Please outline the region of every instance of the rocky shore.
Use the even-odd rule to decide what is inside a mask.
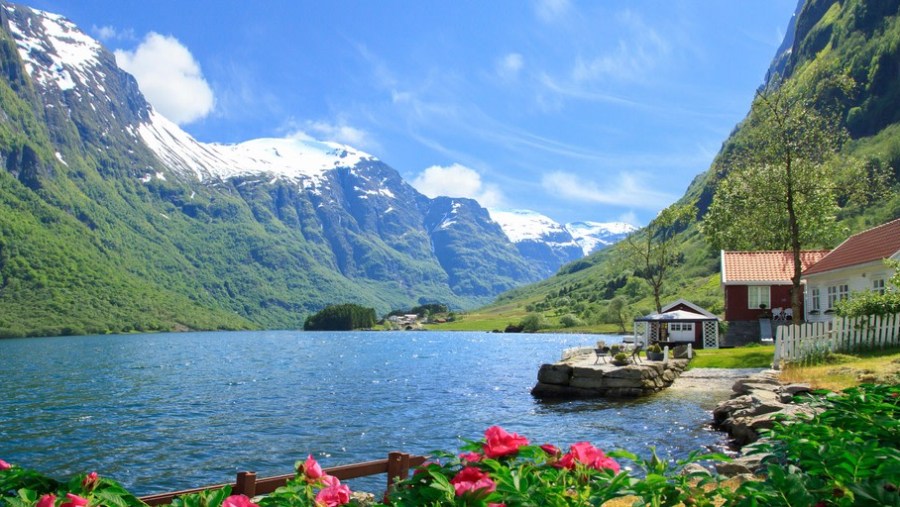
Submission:
[[[717,465],[717,471],[724,475],[736,475],[756,472],[764,455],[751,453],[753,446],[760,438],[760,430],[773,428],[775,416],[781,414],[791,416],[803,413],[812,415],[814,409],[806,405],[793,403],[793,396],[811,391],[809,384],[783,384],[779,381],[777,372],[769,369],[736,381],[731,389],[735,392],[730,399],[719,404],[713,411],[714,427],[726,432],[732,437],[734,446],[740,449],[742,455],[731,462]]]
[[[555,363],[542,365],[538,373],[538,382],[531,392],[533,396],[540,398],[585,398],[596,397],[619,398],[632,398],[649,395],[669,387],[688,365],[688,359],[673,359],[665,362],[647,360],[639,363],[622,366],[611,364],[593,364],[588,360]]]

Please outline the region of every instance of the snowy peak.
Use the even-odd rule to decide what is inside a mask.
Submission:
[[[491,218],[499,224],[511,242],[516,243],[528,240],[544,241],[551,237],[557,240],[572,241],[564,227],[547,216],[528,210],[511,210],[507,211],[492,209],[489,210]]]
[[[99,66],[102,47],[97,41],[80,31],[75,24],[59,15],[18,6],[3,5],[20,56],[29,75],[38,83],[44,86],[55,85],[62,91],[74,89],[78,84],[90,85],[94,74],[93,69]]]
[[[566,224],[565,228],[582,248],[584,255],[588,255],[594,252],[621,240],[636,230],[637,228],[628,223],[620,222],[602,222],[580,221]]]
[[[355,167],[359,162],[378,160],[373,156],[345,145],[317,140],[303,136],[287,138],[268,138],[256,139],[237,144],[202,143],[196,140],[176,125],[155,111],[151,111],[148,119],[138,127],[139,134],[150,149],[169,167],[180,172],[191,174],[200,180],[222,179],[259,174],[298,181],[303,186],[316,186],[328,171],[340,167]]]

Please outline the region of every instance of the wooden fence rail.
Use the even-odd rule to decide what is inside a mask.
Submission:
[[[850,318],[835,318],[829,322],[818,322],[799,325],[786,325],[777,327],[773,366],[777,369],[782,361],[789,362],[802,361],[827,352],[846,352],[881,349],[900,345],[900,314],[893,315],[869,316]]]
[[[324,472],[341,480],[351,479],[381,474],[387,474],[387,483],[386,492],[390,490],[395,481],[408,478],[410,468],[421,465],[426,461],[427,457],[398,452],[391,452],[385,459],[326,468]],[[255,472],[238,472],[235,483],[214,485],[172,492],[154,494],[140,497],[141,500],[151,506],[170,504],[174,498],[181,495],[195,493],[207,490],[213,490],[231,486],[233,494],[243,494],[249,497],[271,493],[283,486],[291,479],[295,477],[297,473],[261,478],[257,478]]]

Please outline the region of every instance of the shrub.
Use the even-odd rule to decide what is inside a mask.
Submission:
[[[566,314],[560,318],[560,322],[563,327],[568,328],[580,326],[584,325],[583,321],[572,314]]]
[[[521,320],[519,325],[523,332],[533,333],[548,326],[542,313],[530,313]]]

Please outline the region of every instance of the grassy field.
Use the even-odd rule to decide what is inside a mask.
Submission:
[[[774,356],[774,346],[751,346],[723,349],[709,349],[695,350],[695,357],[691,363],[691,368],[762,368],[771,367]]]
[[[813,388],[821,389],[840,390],[863,383],[872,383],[895,384],[900,382],[900,349],[895,348],[883,351],[855,353],[851,355],[841,354],[832,354],[827,360],[825,364],[811,365],[796,364],[786,366],[781,375],[782,381],[810,383]]]

